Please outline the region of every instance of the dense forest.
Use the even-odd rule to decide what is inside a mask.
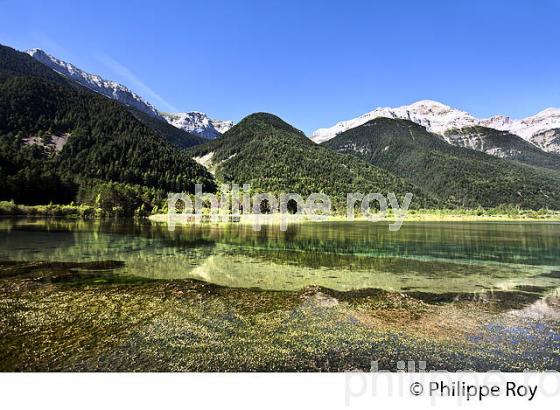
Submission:
[[[400,200],[408,191],[415,195],[412,203],[413,207],[433,207],[439,204],[437,199],[428,197],[419,189],[402,179],[392,174],[353,157],[339,154],[316,144],[310,140],[301,132],[274,115],[263,113],[257,113],[246,117],[221,137],[208,143],[191,148],[189,152],[196,157],[211,155],[211,167],[219,181],[251,184],[252,190],[264,192],[291,192],[306,196],[312,193],[324,193],[330,196],[336,208],[340,208],[346,202],[346,194],[352,192],[387,194],[394,191]]]
[[[143,187],[166,191],[194,191],[194,183],[202,183],[207,191],[216,190],[213,178],[205,169],[193,161],[186,152],[171,145],[159,134],[140,121],[124,107],[116,102],[69,83],[54,72],[27,55],[5,47],[0,47],[2,58],[0,62],[0,199],[10,199],[24,203],[67,203],[78,198],[85,186],[92,186],[90,181],[110,181],[127,186]]]
[[[560,175],[557,171],[525,165],[515,161],[501,159],[474,150],[453,146],[444,141],[442,137],[429,132],[423,127],[407,120],[379,118],[347,131],[324,143],[324,146],[341,153],[351,154],[405,178],[437,196],[448,199],[457,206],[474,208],[479,207],[516,206],[529,209],[538,209],[543,208],[560,209]]]

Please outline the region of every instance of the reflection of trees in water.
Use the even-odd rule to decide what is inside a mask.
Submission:
[[[91,261],[111,259],[125,262],[125,269],[132,274],[157,277],[160,271],[172,276],[177,273],[185,272],[212,254],[215,242],[197,236],[186,241],[179,238],[161,236],[147,224],[139,224],[126,226],[122,223],[99,221],[92,223],[80,221],[47,221],[27,223],[20,220],[8,235],[0,236],[5,242],[2,247],[5,259],[64,261]]]
[[[256,232],[250,224],[206,224],[177,226],[173,233],[168,230],[167,225],[143,220],[115,219],[91,221],[45,220],[0,220],[0,230],[12,230],[12,234],[1,236],[3,249],[8,249],[18,235],[31,233],[30,242],[54,249],[52,257],[61,256],[79,258],[92,258],[111,255],[150,261],[158,255],[201,262],[211,254],[228,252],[240,254],[271,263],[298,265],[310,268],[373,269],[397,274],[404,272],[450,278],[455,276],[487,274],[494,276],[504,274],[507,278],[518,269],[524,274],[531,268],[499,267],[503,263],[519,265],[560,265],[560,224],[488,223],[406,223],[399,232],[390,232],[385,224],[374,224],[366,222],[348,223],[316,223],[290,224],[284,233],[277,225],[264,225]],[[19,241],[24,249],[27,239],[22,237]],[[486,262],[493,262],[491,267],[484,266]],[[227,245],[217,250],[217,244]]]
[[[75,246],[79,240],[77,233],[58,231],[51,232],[35,229],[25,229],[23,230],[11,230],[8,235],[0,235],[0,255],[6,258],[13,258],[15,252],[28,252],[34,248],[37,252],[55,252],[59,249],[69,249]]]
[[[532,264],[560,265],[560,226],[556,224],[488,223],[405,223],[399,232],[389,232],[386,224],[374,224],[366,222],[352,223],[309,223],[288,225],[287,231],[281,232],[278,225],[263,225],[260,231],[255,231],[251,225],[241,224],[226,224],[218,225],[206,224],[178,226],[174,232],[169,232],[166,224],[153,224],[148,221],[138,222],[104,221],[99,223],[98,230],[115,234],[138,235],[159,239],[171,246],[197,246],[214,242],[234,245],[251,246],[268,249],[309,250],[347,254],[365,254],[383,256],[427,256],[439,258],[473,259]]]
[[[385,225],[362,223],[350,224],[310,223],[299,225],[289,225],[287,232],[281,232],[278,226],[263,226],[260,232],[254,232],[251,226],[243,225],[197,231],[201,235],[222,243],[269,249],[327,252],[342,254],[359,254],[375,256],[412,256],[474,260],[489,260],[499,262],[545,265],[560,265],[560,227],[556,225],[502,224],[406,224],[399,232],[390,233]]]

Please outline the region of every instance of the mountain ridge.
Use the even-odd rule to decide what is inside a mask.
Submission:
[[[230,121],[211,119],[204,113],[194,111],[185,113],[162,113],[153,105],[145,99],[127,87],[115,81],[105,79],[98,75],[87,72],[70,63],[53,56],[38,48],[33,48],[25,52],[64,77],[102,95],[120,102],[126,106],[172,125],[187,132],[206,138],[215,138],[223,133],[234,124]]]
[[[161,116],[156,108],[151,104],[140,96],[123,85],[114,81],[105,79],[98,75],[87,72],[70,63],[59,59],[38,48],[32,48],[25,52],[38,61],[46,65],[63,76],[80,84],[91,90],[107,97],[118,101],[156,118],[161,118]]]
[[[200,136],[207,139],[214,139],[220,136],[227,131],[234,125],[232,121],[223,120],[219,120],[211,118],[206,114],[198,111],[192,111],[190,112],[168,113],[161,113],[167,122],[175,127]]]
[[[509,132],[520,137],[541,149],[549,152],[560,153],[560,144],[546,137],[537,140],[536,135],[555,129],[560,129],[560,108],[548,108],[534,115],[523,119],[515,120],[505,116],[497,115],[489,118],[479,119],[464,111],[453,108],[440,102],[429,100],[422,100],[411,104],[393,108],[389,107],[381,107],[352,119],[338,122],[334,126],[327,128],[319,128],[312,134],[311,139],[318,143],[324,142],[347,130],[361,125],[373,119],[382,117],[409,120],[425,127],[429,131],[443,135],[448,130],[476,126],[481,126]]]
[[[552,152],[547,152],[542,150],[519,136],[507,131],[503,131],[478,125],[456,129],[451,129],[444,132],[443,139],[450,144],[458,147],[469,148],[478,151],[500,158],[513,160],[530,165],[547,168],[555,170],[560,170],[560,156]]]

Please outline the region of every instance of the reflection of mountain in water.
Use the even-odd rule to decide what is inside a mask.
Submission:
[[[560,320],[560,288],[556,288],[551,291],[547,292],[543,297],[538,299],[532,303],[520,309],[513,309],[510,313],[512,316],[522,318],[541,321],[544,320]]]
[[[478,293],[494,290],[510,291],[519,286],[539,286],[545,289],[557,285],[560,281],[539,275],[545,268],[522,265],[465,265],[446,262],[391,258],[366,258],[361,264],[353,263],[347,266],[311,267],[305,264],[285,264],[282,259],[271,260],[262,255],[256,258],[252,253],[248,256],[238,253],[218,254],[211,256],[189,273],[192,277],[225,286],[236,287],[255,287],[274,290],[296,290],[312,285],[317,285],[338,290],[373,288],[402,292],[447,293],[451,294]]]

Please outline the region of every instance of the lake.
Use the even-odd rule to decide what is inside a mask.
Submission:
[[[0,223],[0,260],[94,261],[99,260],[120,260],[126,264],[121,273],[159,279],[199,279],[220,285],[238,287],[257,287],[269,290],[295,290],[311,285],[318,285],[338,290],[373,288],[398,291],[455,292],[467,293],[493,289],[513,289],[519,286],[555,286],[560,282],[545,275],[560,270],[560,223],[417,223],[407,223],[397,232],[389,232],[386,224],[363,222],[328,222],[291,225],[285,233],[276,226],[263,226],[260,232],[253,231],[252,226],[236,224],[214,226],[209,225],[183,226],[170,233],[164,224],[120,222],[78,222],[34,220],[5,220]]]
[[[264,344],[262,332],[282,315],[307,308],[308,322],[293,324],[308,329],[294,339],[282,339],[282,343],[304,343],[307,337],[326,337],[323,330],[344,317],[352,316],[340,339],[325,347],[329,351],[349,337],[347,332],[361,334],[363,345],[355,346],[351,360],[330,359],[329,366],[340,361],[337,366],[322,370],[342,370],[367,367],[365,352],[373,350],[368,340],[398,335],[398,343],[413,343],[404,350],[406,357],[421,356],[417,341],[429,342],[433,368],[457,369],[468,364],[479,370],[495,364],[510,369],[521,366],[558,368],[558,325],[560,277],[560,223],[487,222],[405,222],[399,232],[390,232],[384,223],[354,222],[329,222],[293,224],[284,233],[276,226],[264,226],[257,232],[249,225],[238,224],[177,226],[171,233],[164,224],[145,221],[80,221],[29,219],[4,219],[0,221],[0,258],[4,267],[4,300],[25,300],[48,311],[62,309],[54,294],[70,297],[78,323],[74,336],[83,341],[85,331],[91,324],[78,315],[99,303],[97,314],[105,314],[133,330],[139,319],[157,321],[182,308],[197,321],[221,317],[234,333],[251,330],[254,338]],[[182,337],[189,355],[173,359],[186,365],[173,367],[167,358],[137,368],[124,359],[131,351],[119,355],[120,370],[275,370],[315,370],[309,363],[289,362],[302,353],[288,349],[285,357],[277,363],[264,352],[254,352],[255,367],[233,356],[234,345],[222,342],[220,356],[225,349],[232,362],[222,367],[208,362],[214,353],[191,333],[186,335],[178,316],[162,328],[152,329],[164,343],[170,343],[170,328]],[[46,369],[57,351],[42,339],[58,325],[28,324],[44,351],[45,360],[38,363],[17,344],[22,340],[15,327],[2,330],[13,344],[8,346],[18,358],[9,369]],[[159,301],[168,308],[158,307],[150,320],[141,312],[119,315],[112,309],[105,311],[101,300],[110,296],[120,300],[113,308],[123,309]],[[58,362],[57,369],[93,370],[93,357],[76,357],[76,353],[66,352],[68,359]],[[110,270],[112,280],[91,281],[59,280],[69,274],[104,275]],[[492,337],[494,359],[480,359],[475,351]],[[206,322],[197,324],[197,331],[216,335],[224,331]],[[205,364],[194,364],[193,344],[205,351]],[[464,356],[453,363],[442,359],[460,346]],[[80,264],[112,261],[119,264],[86,270]],[[209,288],[212,295],[209,309],[197,314],[199,300],[206,300]],[[99,333],[108,339],[114,329],[97,323]],[[263,313],[269,318],[258,327],[243,320],[253,321]],[[112,348],[118,349],[131,340],[119,330],[122,337]],[[16,321],[19,310],[6,310],[4,314]],[[384,355],[388,367],[400,357]],[[241,321],[236,328],[229,322],[228,314]],[[237,303],[248,303],[255,312],[248,312]],[[278,348],[279,341],[268,341],[270,349]],[[306,327],[316,322],[317,335]],[[86,337],[96,350],[104,347]],[[334,317],[320,319],[325,311]],[[317,362],[326,352],[318,351]],[[202,293],[200,283],[209,285]],[[434,359],[434,347],[441,364]],[[95,354],[98,367],[100,351]],[[513,354],[508,362],[502,358]],[[225,303],[235,295],[234,302]]]

